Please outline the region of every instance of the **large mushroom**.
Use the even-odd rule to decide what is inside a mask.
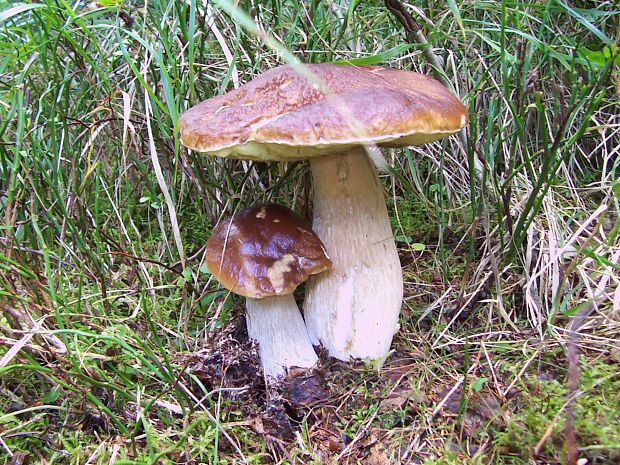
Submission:
[[[323,272],[331,267],[331,262],[320,240],[300,218],[284,206],[269,204],[242,210],[216,226],[206,244],[205,261],[211,273],[226,288],[247,298],[246,307],[246,319],[249,338],[258,340],[261,363],[266,376],[277,377],[292,367],[310,368],[318,361],[293,294],[294,290],[311,275]]]
[[[443,138],[460,130],[469,122],[465,106],[438,81],[418,73],[382,67],[363,67],[313,64],[305,66],[306,72],[302,75],[289,66],[283,66],[267,71],[238,89],[200,103],[180,116],[181,141],[191,149],[223,157],[269,161],[310,160],[314,189],[314,215],[313,228],[333,257],[333,269],[309,280],[304,308],[306,323],[313,342],[321,342],[332,356],[345,360],[350,358],[381,359],[388,354],[392,338],[397,329],[403,291],[402,273],[385,203],[383,189],[366,151],[365,146],[397,147],[421,144]]]

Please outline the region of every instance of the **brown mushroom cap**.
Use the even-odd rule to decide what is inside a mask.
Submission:
[[[303,220],[286,207],[272,204],[249,208],[236,213],[233,217],[221,222],[213,231],[206,245],[205,260],[210,271],[223,286],[245,297],[258,298],[290,294],[312,274],[316,274],[331,268],[331,262],[320,240]]]
[[[340,152],[352,147],[367,144],[376,144],[380,146],[400,146],[417,145],[440,139],[461,129],[468,123],[467,110],[457,98],[439,82],[427,76],[413,72],[374,66],[344,66],[325,64],[307,64],[307,69],[330,91],[326,95],[314,84],[289,66],[282,66],[269,70],[237,89],[198,104],[181,115],[179,122],[182,143],[191,149],[224,157],[270,161],[302,159]]]

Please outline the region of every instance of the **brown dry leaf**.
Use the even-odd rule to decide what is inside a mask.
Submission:
[[[27,465],[29,461],[29,455],[28,453],[19,451],[19,452],[14,453],[11,458],[10,465]]]
[[[261,418],[257,416],[257,417],[253,418],[252,421],[252,427],[256,433],[263,436],[267,434],[266,430],[264,426]]]
[[[379,407],[380,410],[391,410],[395,408],[400,408],[404,406],[408,401],[410,397],[410,392],[406,390],[400,390],[392,393],[386,398],[381,401]]]
[[[384,447],[380,443],[376,443],[371,447],[369,456],[363,461],[363,465],[390,465],[390,461]]]
[[[395,384],[401,381],[401,380],[409,378],[412,371],[416,370],[416,365],[415,360],[419,359],[424,357],[424,353],[418,349],[413,349],[406,352],[396,352],[394,355],[395,359],[383,368],[382,373],[388,383]]]

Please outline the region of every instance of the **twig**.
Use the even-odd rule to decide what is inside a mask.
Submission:
[[[411,43],[416,43],[420,45],[427,61],[431,64],[434,76],[447,87],[451,89],[452,85],[442,72],[444,64],[444,59],[436,54],[434,52],[431,46],[428,42],[420,26],[405,7],[399,0],[385,0],[386,7],[398,20],[403,26],[406,32],[407,40]],[[482,181],[482,175],[484,168],[481,162],[474,156],[474,170],[478,179]],[[459,136],[463,145],[465,151],[468,146],[468,140],[466,128],[462,128],[459,132]]]
[[[443,69],[444,62],[443,58],[435,54],[422,31],[420,26],[405,7],[399,0],[385,0],[386,7],[398,20],[403,26],[405,30],[408,42],[414,42],[420,45],[425,56],[429,63],[435,68],[434,72],[437,78],[442,81],[445,85],[450,86],[450,82],[438,71]]]
[[[39,331],[42,327],[44,320],[52,315],[50,314],[42,316],[36,321],[33,320],[31,314],[25,311],[20,312],[17,309],[6,304],[0,304],[0,315],[4,315],[9,321],[12,329],[0,327],[1,332],[6,335],[11,335],[18,332],[25,334],[19,341],[1,338],[0,340],[13,348],[3,356],[0,362],[0,368],[9,361],[5,361],[5,357],[9,357],[12,349],[16,351],[14,355],[23,347],[38,350],[33,346],[28,341],[35,335],[41,338],[45,343],[47,347],[41,346],[41,352],[48,353],[52,353],[56,356],[60,354],[66,353],[66,347],[59,338],[52,334],[45,334],[45,331]]]
[[[526,361],[522,368],[509,385],[505,389],[501,396],[503,399],[507,399],[507,395],[514,386],[521,378],[525,372],[528,367],[534,359],[539,354],[540,350],[536,350],[532,356]]]
[[[566,454],[565,461],[566,465],[577,465],[578,451],[576,443],[576,437],[573,423],[574,417],[574,403],[577,395],[579,384],[579,355],[578,342],[579,336],[578,331],[583,321],[585,315],[584,311],[589,312],[587,307],[576,314],[571,321],[567,344],[568,372],[568,396],[564,431],[565,439],[565,450]]]
[[[11,450],[8,446],[4,441],[0,435],[0,444],[2,447],[6,452],[8,456],[12,458],[14,454],[13,454]]]
[[[586,390],[584,391],[577,390],[573,393],[571,393],[566,401],[557,412],[541,438],[537,443],[534,449],[533,454],[535,457],[539,455],[546,442],[553,432],[553,430],[561,415],[567,408],[570,403],[574,402],[576,398],[594,389],[601,384],[620,375],[620,371],[619,371],[599,379]]]
[[[582,392],[576,391],[558,411],[548,426],[543,435],[539,440],[534,448],[533,453],[534,457],[539,456],[545,444],[549,438],[553,434],[553,430],[559,419],[561,415],[567,407],[569,403],[573,402],[577,396],[582,394]]]
[[[41,318],[32,326],[28,332],[26,332],[20,340],[15,342],[15,343],[4,355],[0,360],[0,368],[5,367],[17,354],[32,338],[41,328],[45,318]]]
[[[353,447],[364,435],[367,431],[379,412],[378,407],[371,415],[364,425],[360,428],[355,436],[351,441],[337,457],[337,463],[342,463],[341,460],[351,451]]]
[[[173,273],[179,275],[183,275],[182,270],[180,271],[173,266],[166,265],[166,264],[158,260],[141,257],[139,257],[123,251],[110,251],[108,252],[103,252],[102,255],[118,255],[132,259],[137,261],[149,263],[154,264],[160,266]]]
[[[26,247],[10,245],[9,246],[9,242],[6,238],[0,237],[0,243],[9,248],[16,251],[20,252],[24,252],[40,256],[44,256],[44,253],[42,251]],[[77,270],[80,270],[80,268],[73,264],[50,253],[48,255],[49,259],[58,262],[62,266],[70,267]],[[84,271],[93,279],[95,280],[97,279],[95,275],[88,268],[84,267]]]
[[[450,398],[454,393],[461,385],[465,379],[465,376],[461,376],[450,390],[445,396],[437,405],[433,411],[431,415],[431,417],[433,417],[439,413],[445,404]]]

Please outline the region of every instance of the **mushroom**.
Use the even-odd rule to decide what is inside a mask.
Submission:
[[[269,204],[246,209],[217,224],[206,244],[205,261],[211,273],[226,288],[247,298],[246,309],[246,319],[249,338],[258,340],[261,363],[266,376],[277,377],[291,367],[311,368],[318,361],[293,294],[294,290],[311,275],[323,272],[331,267],[331,262],[321,241],[301,219],[286,207],[273,204]]]
[[[374,66],[342,66],[326,64],[308,64],[303,75],[287,65],[267,71],[234,91],[200,103],[180,116],[181,141],[191,149],[223,157],[269,161],[283,161],[309,159],[314,186],[314,211],[313,228],[332,255],[333,269],[309,280],[304,308],[306,323],[313,342],[321,342],[331,355],[343,360],[351,358],[382,359],[388,354],[392,338],[397,329],[403,294],[402,273],[381,185],[366,150],[368,146],[398,147],[421,144],[437,140],[459,131],[468,123],[467,109],[438,81],[418,73]]]

